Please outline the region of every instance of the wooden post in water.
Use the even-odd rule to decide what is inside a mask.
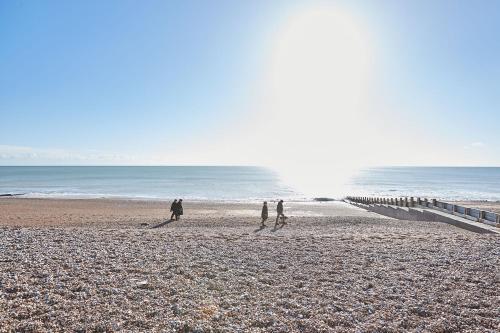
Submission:
[[[410,206],[408,204],[408,199],[406,196],[404,199],[404,206],[406,207]]]
[[[425,197],[424,202],[425,207],[428,207],[428,199],[426,198]]]
[[[435,208],[437,205],[437,200],[436,199],[432,199],[432,204]]]
[[[410,207],[414,207],[415,206],[414,197],[410,197]]]
[[[486,212],[483,210],[481,210],[480,213],[480,220],[484,220],[485,218]]]

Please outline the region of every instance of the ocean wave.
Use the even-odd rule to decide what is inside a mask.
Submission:
[[[181,198],[185,201],[209,201],[232,202],[259,203],[263,201],[271,201],[269,202],[277,201],[281,199],[286,201],[297,202],[307,202],[314,201],[314,198],[302,197],[282,197],[278,196],[272,197],[237,197],[233,198],[208,196],[163,196],[159,195],[133,194],[121,194],[99,193],[87,193],[65,192],[30,192],[17,195],[24,198],[71,199],[115,199],[138,200],[148,200],[169,201],[177,198]]]

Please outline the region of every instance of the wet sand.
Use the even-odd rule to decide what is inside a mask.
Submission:
[[[500,238],[496,235],[479,235],[442,223],[392,220],[340,203],[284,203],[289,224],[274,230],[271,220],[264,229],[259,228],[260,204],[200,202],[184,204],[185,216],[179,221],[167,223],[169,202],[112,200],[60,200],[0,198],[0,332],[19,331],[86,331],[247,332],[492,332],[500,331]],[[275,204],[270,202],[270,215],[272,219]]]
[[[146,222],[149,226],[166,221],[170,216],[170,201],[125,200],[105,199],[36,199],[14,198],[0,198],[0,225],[35,227],[46,226],[69,227],[135,227]],[[183,205],[186,214],[185,218],[203,223],[207,219],[218,217],[228,218],[228,222],[233,217],[250,217],[259,220],[262,204],[256,203],[223,202],[203,201],[191,202],[187,201]],[[294,202],[285,204],[287,216],[355,216],[380,217],[376,214],[369,213],[341,202]],[[269,201],[269,213],[271,219],[275,213],[276,202]],[[256,223],[254,219],[248,223]]]

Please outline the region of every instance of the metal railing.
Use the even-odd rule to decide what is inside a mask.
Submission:
[[[355,197],[349,196],[345,198],[351,202],[368,205],[378,204],[383,205],[390,205],[402,207],[421,207],[440,210],[448,213],[466,218],[470,220],[491,224],[495,224],[498,228],[500,225],[500,214],[479,209],[466,207],[451,203],[444,202],[434,199],[407,197],[392,198],[384,197]]]

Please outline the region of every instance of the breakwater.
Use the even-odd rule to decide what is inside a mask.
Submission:
[[[349,196],[345,199],[352,203],[370,206],[392,206],[397,208],[401,207],[408,208],[407,213],[417,213],[417,217],[425,214],[419,214],[424,208],[426,212],[434,210],[472,221],[500,227],[500,214],[475,208],[466,207],[453,203],[439,201],[435,199],[407,197],[390,198],[386,197],[355,197]]]

